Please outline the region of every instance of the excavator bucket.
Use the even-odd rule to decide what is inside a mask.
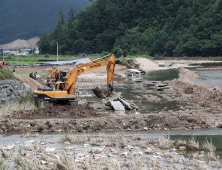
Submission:
[[[107,98],[106,97],[106,93],[105,95],[104,92],[99,88],[97,87],[93,89],[92,90],[97,97],[103,99]]]

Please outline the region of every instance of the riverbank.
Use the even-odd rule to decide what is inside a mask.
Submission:
[[[172,69],[187,68],[191,68],[199,66],[199,68],[201,64],[212,63],[221,63],[222,65],[222,61],[218,61],[200,60],[151,60],[144,58],[134,58],[135,62],[140,65],[140,67],[146,71],[150,71],[163,70]]]

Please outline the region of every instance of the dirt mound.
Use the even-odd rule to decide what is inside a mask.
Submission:
[[[33,90],[39,89],[38,88],[38,87],[42,87],[44,85],[42,84],[41,84],[37,81],[33,79],[26,75],[20,74],[16,74],[16,77],[21,80],[21,81],[27,85]]]
[[[182,101],[191,103],[196,103],[205,108],[207,107],[209,108],[213,108],[217,110],[222,110],[221,106],[222,102],[222,88],[199,83],[193,82],[198,76],[193,72],[183,68],[181,68],[180,71],[180,77],[177,79],[172,81],[172,84],[174,88],[184,93],[184,92],[190,85],[193,89],[193,94],[188,98],[181,98]]]
[[[159,67],[157,63],[156,65],[156,63],[151,61],[151,60],[144,58],[136,58],[135,60],[139,65],[140,63],[140,67],[145,70],[148,71],[153,70],[157,70]]]
[[[95,110],[91,107],[89,105],[85,105],[71,106],[66,105],[64,106],[51,106],[36,110],[31,112],[32,113],[27,113],[27,111],[23,111],[17,112],[10,116],[10,118],[23,119],[72,119],[89,118],[98,117],[102,115],[97,114]]]
[[[41,39],[38,37],[33,37],[33,38],[26,40],[22,40],[18,39],[10,43],[2,45],[0,45],[0,48],[3,49],[3,48],[6,49],[12,48],[16,49],[17,47],[20,48],[33,48],[31,47],[35,48],[39,47],[35,44]]]

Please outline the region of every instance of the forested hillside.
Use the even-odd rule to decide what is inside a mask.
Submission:
[[[125,55],[130,54],[148,54],[152,56],[156,55],[171,56],[222,56],[222,0],[96,0],[91,6],[83,10],[75,16],[70,10],[68,23],[61,22],[63,17],[60,15],[60,21],[55,29],[51,34],[43,36],[39,43],[42,53],[56,53],[56,42],[58,41],[60,45],[59,50],[63,54],[84,52],[97,53],[104,51],[111,51],[117,54],[121,54]]]
[[[41,37],[44,32],[49,33],[54,30],[59,19],[59,13],[60,7],[64,14],[65,19],[68,20],[68,12],[71,7],[78,12],[83,8],[88,7],[91,3],[87,0],[1,0],[0,3],[0,44],[5,44],[13,41],[17,39],[28,39],[37,36]]]

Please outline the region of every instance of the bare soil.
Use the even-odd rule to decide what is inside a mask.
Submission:
[[[222,128],[222,116],[221,112],[222,94],[222,88],[196,83],[193,81],[199,77],[192,72],[186,69],[180,69],[180,77],[170,82],[173,87],[173,90],[159,94],[167,100],[180,102],[181,103],[186,103],[192,108],[183,108],[178,111],[162,111],[158,113],[139,115],[135,114],[125,115],[118,115],[112,114],[108,115],[100,113],[100,114],[87,105],[77,106],[79,107],[63,106],[49,107],[31,112],[29,111],[25,111],[14,113],[10,116],[2,117],[0,121],[0,131],[5,132],[21,132],[26,131],[27,128],[32,131],[43,132],[56,132],[60,131],[79,132],[111,131],[130,131],[153,130],[189,129],[214,128]],[[185,94],[184,92],[190,85],[193,89],[193,94]],[[88,83],[97,77],[88,77],[87,79]],[[27,80],[22,78],[22,81],[26,82]]]
[[[186,102],[192,104],[196,104],[196,106],[198,106],[208,110],[211,110],[212,112],[220,114],[222,110],[221,103],[222,105],[222,88],[194,82],[191,80],[193,80],[197,79],[198,75],[195,75],[193,72],[183,68],[181,68],[180,71],[180,78],[177,79],[172,81],[172,83],[171,83],[175,89],[181,92],[183,92],[190,86],[193,88],[193,94],[187,95],[186,95],[183,93],[183,96],[176,100],[178,101],[179,100],[182,102]]]
[[[44,84],[40,83],[37,81],[33,79],[26,75],[20,74],[16,74],[16,77],[21,80],[21,81],[27,85],[33,90],[39,89],[38,88],[38,87],[42,87],[43,85]]]
[[[86,104],[87,105],[79,105],[74,107],[66,105],[60,106],[50,106],[43,108],[37,110],[31,111],[27,113],[27,111],[22,111],[16,112],[13,114],[9,116],[5,116],[5,118],[9,118],[20,119],[27,119],[31,120],[38,119],[71,119],[90,118],[99,117],[99,115],[93,108]]]
[[[90,84],[94,85],[106,84],[107,82],[107,73],[106,66],[104,66],[84,73],[79,76],[78,77],[77,82],[77,86],[84,84]],[[20,74],[16,74],[17,77],[23,82],[27,85],[33,90],[35,90],[39,87],[46,86],[47,75],[42,75],[38,78],[35,80],[30,78],[29,76]],[[40,73],[48,73],[50,67],[39,67],[37,68],[17,68],[15,69],[16,73],[26,73],[37,72],[37,76],[39,72]],[[116,64],[115,69],[115,73],[122,73],[126,71],[128,69],[124,66]],[[73,66],[62,66],[58,67],[58,70],[67,71],[68,71],[68,73],[75,67]]]

